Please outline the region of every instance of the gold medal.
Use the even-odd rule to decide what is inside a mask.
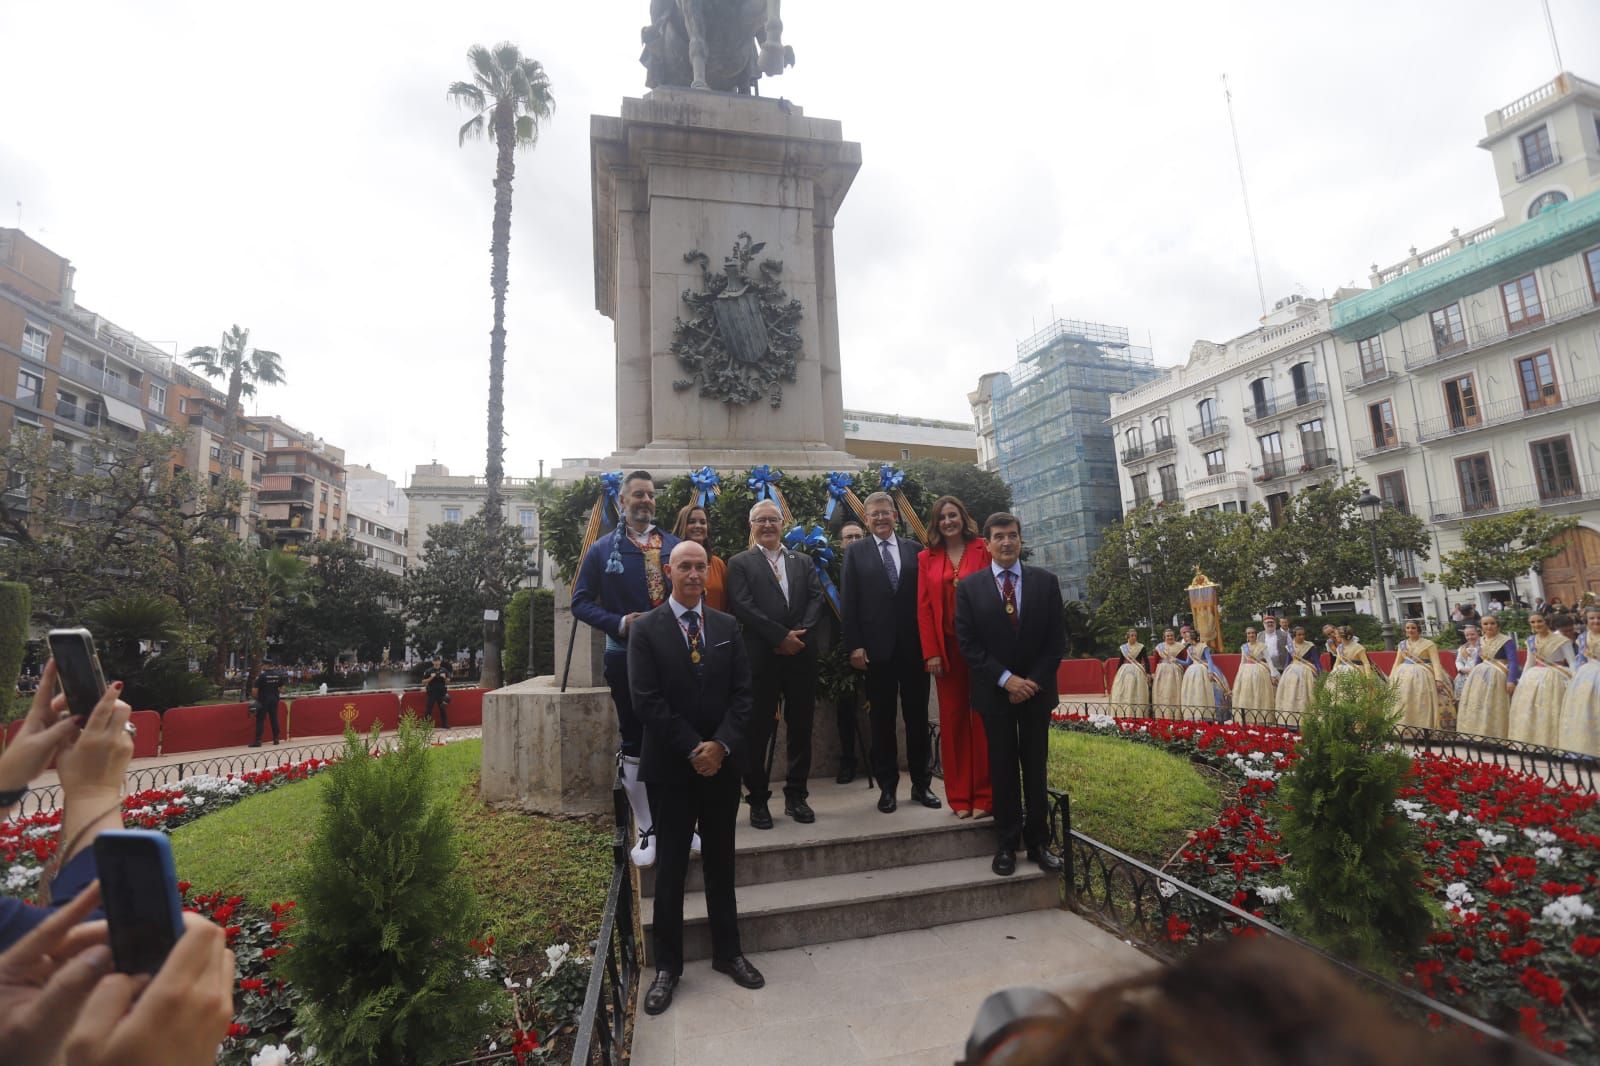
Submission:
[[[691,662],[697,664],[701,662],[701,653],[697,650],[691,651]]]
[[[1005,606],[1005,610],[1008,615],[1011,615],[1015,613],[1015,608],[1013,604],[1007,603]]]

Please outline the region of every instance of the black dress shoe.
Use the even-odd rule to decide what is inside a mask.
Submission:
[[[724,962],[713,961],[713,967],[715,971],[729,975],[740,986],[749,989],[761,989],[765,983],[764,977],[742,954]]]
[[[1001,848],[996,854],[991,865],[992,871],[996,874],[1002,876],[1010,876],[1015,873],[1016,865],[1015,852],[1008,848]]]
[[[877,805],[879,811],[883,813],[893,813],[897,808],[897,803],[895,795],[893,791],[888,789],[881,790],[880,798]]]
[[[803,799],[785,803],[784,814],[801,824],[809,824],[815,822],[815,813]]]
[[[753,828],[760,830],[770,830],[775,826],[766,801],[751,801],[750,823]]]
[[[934,809],[939,809],[944,805],[932,792],[930,788],[912,788],[911,799],[927,808]]]
[[[665,971],[658,971],[646,995],[644,1006],[646,1013],[653,1016],[663,1013],[670,1006],[675,988],[680,978]]]
[[[835,780],[837,784],[843,785],[852,783],[856,776],[856,769],[852,766],[846,766],[840,768]]]
[[[1063,868],[1063,860],[1050,852],[1042,846],[1028,848],[1026,854],[1028,859],[1036,864],[1041,869],[1047,872],[1060,872]]]

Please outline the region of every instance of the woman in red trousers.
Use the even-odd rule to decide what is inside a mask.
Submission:
[[[982,719],[970,706],[970,672],[958,648],[955,633],[956,586],[974,574],[984,577],[990,572],[990,555],[974,520],[960,500],[949,495],[938,498],[931,508],[925,549],[919,554],[919,627],[926,670],[936,678],[941,739],[940,748],[947,802],[958,818],[986,817],[993,807],[986,735]]]

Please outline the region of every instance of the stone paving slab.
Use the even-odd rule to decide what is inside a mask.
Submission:
[[[881,936],[751,955],[768,980],[765,989],[745,991],[705,962],[688,963],[671,1008],[657,1018],[644,1014],[642,1005],[652,972],[642,978],[631,1060],[634,1066],[746,1066],[751,1062],[786,1064],[948,1066],[958,1060],[981,1001],[994,990],[1019,985],[1044,987],[1072,1001],[1098,985],[1159,965],[1143,953],[1068,911],[1042,910]]]

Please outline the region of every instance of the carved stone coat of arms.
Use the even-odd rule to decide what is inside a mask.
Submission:
[[[784,293],[778,278],[783,268],[781,261],[768,258],[751,267],[765,245],[741,231],[720,273],[711,272],[709,256],[696,249],[683,258],[700,266],[703,292],[684,291],[681,298],[693,317],[676,319],[671,349],[690,376],[673,382],[675,390],[698,387],[701,395],[732,405],[749,403],[765,397],[774,409],[782,404],[782,383],[796,381],[796,363],[803,345],[797,328],[802,314],[801,304]]]

